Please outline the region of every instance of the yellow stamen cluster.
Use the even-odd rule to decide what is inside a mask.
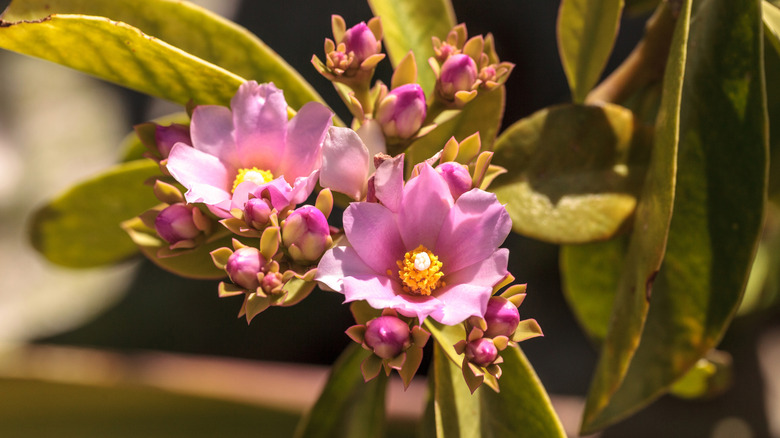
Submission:
[[[246,168],[239,169],[231,190],[231,192],[235,192],[236,188],[242,183],[246,181],[250,181],[259,185],[267,183],[273,180],[273,176],[270,171],[258,169],[257,167],[250,168],[252,169]]]
[[[441,270],[442,264],[434,254],[421,245],[414,250],[406,252],[403,259],[396,262],[399,269],[398,274],[403,284],[403,288],[405,292],[419,295],[429,296],[433,290],[445,284],[440,280],[444,274]]]

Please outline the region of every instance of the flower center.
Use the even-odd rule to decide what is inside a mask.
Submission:
[[[420,245],[414,250],[406,252],[403,259],[396,262],[399,269],[398,274],[403,284],[403,288],[405,292],[419,295],[429,296],[433,290],[445,284],[440,280],[444,274],[441,270],[442,264],[434,254],[422,245]]]
[[[236,188],[242,183],[246,181],[250,181],[258,185],[267,183],[273,180],[273,176],[270,171],[258,169],[257,167],[250,168],[252,169],[246,168],[239,169],[233,184],[231,192],[235,192]]]

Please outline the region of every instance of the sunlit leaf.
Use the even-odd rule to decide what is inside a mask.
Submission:
[[[244,79],[217,66],[195,57],[158,39],[153,38],[126,24],[99,17],[76,15],[57,15],[40,21],[3,24],[0,28],[0,48],[51,61],[139,91],[184,105],[191,100],[198,104],[221,104],[226,105]]]
[[[361,362],[371,353],[354,343],[347,347],[332,368],[330,376],[318,400],[308,414],[303,417],[296,430],[295,436],[299,438],[362,438],[381,437],[384,429],[384,402],[387,379],[382,371],[373,381],[364,382],[360,367]]]
[[[606,426],[636,411],[665,392],[718,343],[736,310],[743,291],[761,229],[766,183],[766,112],[763,78],[760,0],[737,2],[726,0],[715,0],[700,3],[691,20],[689,47],[693,47],[686,62],[680,123],[680,141],[677,178],[677,191],[665,259],[653,287],[652,302],[642,338],[622,384],[602,410],[586,422],[586,431]]]
[[[434,346],[433,368],[435,407],[435,417],[437,437],[442,438],[466,438],[470,437],[477,438],[481,437],[480,418],[480,403],[479,392],[486,390],[490,392],[490,388],[480,388],[473,396],[465,382],[460,367],[448,359],[438,343]]]
[[[623,0],[561,0],[557,24],[558,46],[562,63],[575,103],[582,103],[589,92],[598,81],[610,55],[616,37],[624,2]]]
[[[323,101],[316,91],[290,66],[277,54],[249,31],[207,10],[189,2],[166,0],[122,0],[100,1],[78,0],[14,0],[1,18],[7,22],[41,19],[52,14],[78,14],[108,17],[115,21],[121,21],[139,29],[146,34],[160,39],[182,50],[247,79],[253,79],[259,82],[273,82],[284,91],[287,102],[294,108],[299,108],[308,101]]]
[[[137,247],[120,227],[120,222],[133,217],[159,203],[151,189],[145,190],[144,181],[160,173],[159,166],[150,160],[139,160],[116,166],[99,175],[70,188],[35,213],[31,221],[30,229],[33,246],[51,262],[68,267],[84,268],[110,264],[123,260],[137,252]]]
[[[670,393],[678,397],[688,399],[695,399],[710,398],[721,394],[731,386],[733,379],[733,371],[732,358],[730,354],[724,351],[712,350],[704,357],[698,360],[693,367],[670,387]]]
[[[505,100],[505,87],[499,87],[491,91],[480,93],[473,101],[469,102],[459,114],[436,127],[433,131],[412,143],[406,151],[407,156],[406,163],[410,166],[428,159],[442,149],[447,141],[454,136],[459,142],[478,131],[483,151],[491,149],[502,120]]]
[[[509,172],[498,177],[491,187],[512,217],[514,230],[520,234],[554,243],[578,243],[608,239],[620,231],[635,210],[636,195],[641,184],[647,159],[646,133],[630,111],[617,105],[605,104],[600,106],[564,105],[543,109],[513,124],[496,141],[493,163],[505,167]]]
[[[369,0],[368,2],[375,16],[381,17],[384,35],[384,45],[393,66],[397,66],[409,51],[413,51],[418,67],[418,81],[427,95],[432,91],[435,81],[434,75],[427,63],[429,57],[434,56],[431,38],[435,36],[444,39],[455,24],[455,17],[453,8],[449,0]]]
[[[691,1],[687,0],[678,18],[664,78],[664,88],[654,138],[652,156],[635,217],[613,307],[613,313],[586,403],[581,432],[585,435],[603,426],[600,417],[623,380],[640,339],[647,315],[651,294],[656,285],[654,281],[663,260],[675,196],[675,177],[677,170],[678,137],[680,133],[680,105],[687,48]],[[669,13],[667,3],[661,6]]]

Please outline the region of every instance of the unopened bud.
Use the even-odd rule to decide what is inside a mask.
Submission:
[[[175,144],[181,142],[190,145],[192,144],[189,128],[189,126],[180,124],[172,124],[169,126],[161,126],[159,125],[155,127],[155,139],[158,151],[162,159],[166,159],[169,155],[171,150]]]
[[[154,223],[156,231],[160,237],[170,244],[174,244],[180,241],[192,239],[198,236],[201,232],[197,227],[193,219],[192,208],[183,204],[173,204],[160,211],[156,218]]]
[[[377,356],[384,359],[389,359],[397,356],[411,345],[410,330],[408,324],[394,316],[381,316],[366,323],[366,330],[364,340],[366,346],[370,347]]]
[[[517,328],[520,320],[519,313],[517,307],[505,298],[495,296],[490,298],[484,318],[487,324],[487,328],[484,333],[485,337],[493,338],[499,336],[504,336],[511,337]]]
[[[427,110],[424,92],[418,84],[410,83],[398,87],[392,90],[380,101],[376,113],[376,119],[381,125],[386,137],[396,137],[406,139],[411,138],[421,127],[425,119]]]
[[[494,362],[498,357],[498,350],[490,338],[480,338],[468,343],[466,347],[465,353],[470,362],[482,367],[486,367]]]
[[[229,258],[225,268],[228,275],[235,284],[251,291],[256,290],[260,284],[258,279],[258,275],[263,269],[267,262],[258,249],[251,247],[243,247],[236,250]]]
[[[248,224],[258,228],[262,227],[268,223],[272,212],[272,209],[267,200],[260,198],[251,198],[246,203],[244,209],[245,219]]]
[[[346,49],[346,53],[353,52],[355,60],[358,64],[370,56],[379,53],[379,45],[376,38],[365,22],[360,22],[346,31],[342,41],[345,45]]]
[[[457,91],[471,91],[478,77],[478,71],[476,63],[470,56],[463,54],[454,54],[445,61],[441,68],[441,74],[439,80],[440,92],[442,96],[447,99],[452,99]]]
[[[297,261],[312,262],[319,259],[332,242],[330,235],[330,229],[324,214],[314,206],[306,205],[295,210],[285,219],[282,231],[282,240],[284,245],[288,250],[292,258]]]
[[[472,189],[472,179],[466,167],[456,162],[446,162],[437,166],[436,170],[443,178],[447,184],[454,199],[456,200],[464,193]]]

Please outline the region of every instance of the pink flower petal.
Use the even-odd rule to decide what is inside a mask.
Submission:
[[[328,132],[323,144],[322,153],[322,170],[320,176],[320,184],[324,187],[343,193],[355,200],[362,199],[365,195],[368,176],[369,160],[368,150],[355,132],[349,128],[331,127]]]
[[[343,286],[345,297],[345,302],[364,300],[375,309],[391,308],[408,317],[417,317],[421,323],[429,315],[437,310],[442,305],[441,301],[434,297],[413,296],[403,293],[399,284],[387,277],[374,275],[344,277]]]
[[[232,165],[237,165],[236,152],[236,147],[233,135],[233,116],[228,108],[215,105],[197,106],[193,113],[190,129],[193,147],[198,150],[217,157],[223,161]]]
[[[230,199],[231,195],[227,190],[232,181],[233,170],[226,168],[224,163],[215,156],[200,151],[183,143],[177,143],[172,149],[167,162],[167,167],[172,176],[189,190],[185,195],[186,200],[191,203],[202,202],[208,204],[216,204]]]
[[[473,189],[459,197],[457,201],[441,225],[441,232],[434,251],[442,262],[447,272],[454,272],[488,257],[502,244],[511,230],[511,220],[503,205],[498,202],[494,194],[479,190]]]
[[[398,212],[403,198],[404,155],[402,154],[391,159],[385,160],[376,171],[374,179],[375,194],[378,200],[384,204],[389,209],[394,212]]]
[[[468,284],[457,284],[446,286],[444,289],[437,297],[443,303],[430,316],[437,321],[446,325],[453,325],[461,323],[470,316],[482,316],[487,308],[487,304],[492,292],[493,288]]]
[[[376,275],[374,271],[363,262],[353,248],[345,246],[338,246],[326,251],[319,263],[315,280],[323,284],[328,288],[334,291],[343,293],[343,280],[347,275],[354,276],[367,276]]]
[[[404,256],[405,252],[396,222],[396,216],[382,205],[374,203],[353,203],[345,211],[343,215],[343,224],[347,239],[363,261],[376,272],[385,275],[388,270],[392,272],[398,269],[395,262]]]
[[[311,195],[317,183],[320,172],[320,170],[315,170],[307,176],[297,177],[294,182],[290,197],[290,202],[292,206],[302,203]]]
[[[241,167],[248,168],[255,167],[275,173],[279,159],[284,153],[287,130],[287,107],[282,91],[278,89],[271,83],[259,85],[252,80],[241,85],[231,101],[231,106],[233,113],[233,123],[235,127],[235,140]]]
[[[453,204],[453,200],[447,185],[441,176],[428,165],[424,166],[419,176],[406,183],[403,193],[403,199],[398,214],[398,225],[405,247],[410,250],[422,244],[430,250],[435,248],[442,225]],[[463,252],[463,247],[457,250]]]
[[[373,160],[373,157],[377,154],[382,153],[386,153],[386,140],[380,124],[375,120],[371,119],[364,122],[356,132],[368,149],[369,157],[369,173],[375,171]]]
[[[509,250],[505,248],[500,248],[485,259],[466,267],[456,271],[448,271],[442,280],[447,284],[468,284],[492,288],[508,274],[507,266],[508,264]]]
[[[327,133],[332,124],[332,113],[326,106],[316,102],[310,102],[303,106],[288,124],[285,150],[277,169],[277,173],[285,176],[288,182],[292,183],[296,178],[308,175],[321,164],[321,147]]]

